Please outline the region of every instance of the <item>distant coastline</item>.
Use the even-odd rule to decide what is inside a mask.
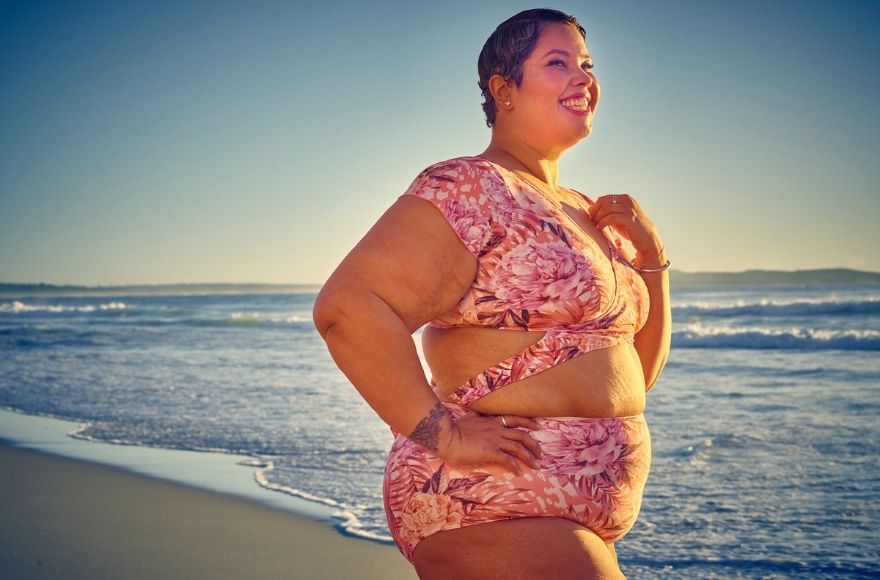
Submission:
[[[270,284],[248,283],[187,283],[177,284],[103,285],[92,286],[80,285],[60,285],[41,283],[0,283],[0,296],[21,295],[54,295],[58,294],[69,295],[156,295],[169,294],[173,295],[190,294],[290,294],[317,292],[321,284]]]
[[[45,295],[60,294],[103,295],[176,294],[263,294],[306,293],[317,292],[322,284],[208,283],[113,285],[65,285],[41,283],[0,283],[0,296],[41,294]],[[670,285],[677,288],[760,286],[826,286],[849,285],[880,286],[880,273],[841,268],[786,271],[780,270],[747,270],[739,272],[689,272],[670,270]]]
[[[670,270],[670,285],[674,287],[718,287],[741,286],[825,286],[854,285],[875,286],[880,285],[880,273],[843,268],[828,268],[824,269],[796,270],[792,271],[751,269],[739,272],[686,272]]]

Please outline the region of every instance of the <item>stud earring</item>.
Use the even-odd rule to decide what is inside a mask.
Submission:
[[[511,106],[511,102],[508,100],[507,99],[504,103],[504,104],[506,107],[510,107]]]

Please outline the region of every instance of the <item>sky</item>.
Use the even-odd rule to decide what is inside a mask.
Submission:
[[[0,282],[102,285],[217,282],[321,283],[423,168],[442,159],[482,152],[490,139],[481,108],[475,61],[484,42],[501,21],[521,10],[542,5],[516,1],[384,2],[184,2],[0,2]],[[567,152],[560,162],[560,184],[595,196],[624,192],[633,195],[659,230],[674,270],[721,272],[764,269],[790,270],[841,267],[880,272],[880,76],[878,72],[880,3],[872,1],[558,1],[551,6],[575,15],[584,26],[602,93],[591,136]]]

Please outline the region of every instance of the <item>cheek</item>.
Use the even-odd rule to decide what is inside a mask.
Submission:
[[[554,109],[558,105],[559,93],[552,90],[548,90],[546,87],[541,89],[536,89],[529,92],[527,96],[527,107],[537,112],[548,112]]]
[[[535,98],[557,100],[565,93],[571,82],[570,76],[558,69],[550,68],[532,76],[529,80],[528,86],[524,81],[522,88]]]
[[[598,102],[601,93],[601,89],[598,80],[594,78],[593,81],[591,88],[590,86],[590,91],[593,98]]]

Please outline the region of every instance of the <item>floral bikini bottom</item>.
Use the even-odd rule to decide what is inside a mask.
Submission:
[[[535,418],[541,429],[528,431],[540,444],[543,455],[537,470],[521,462],[522,474],[517,475],[497,465],[465,470],[450,466],[421,446],[397,433],[385,469],[383,496],[390,530],[399,549],[410,562],[418,542],[435,533],[485,523],[527,517],[561,517],[580,523],[609,544],[620,538],[633,526],[639,512],[651,458],[650,435],[643,415],[624,417],[600,418],[565,417]],[[458,404],[444,403],[455,421],[468,411]]]

